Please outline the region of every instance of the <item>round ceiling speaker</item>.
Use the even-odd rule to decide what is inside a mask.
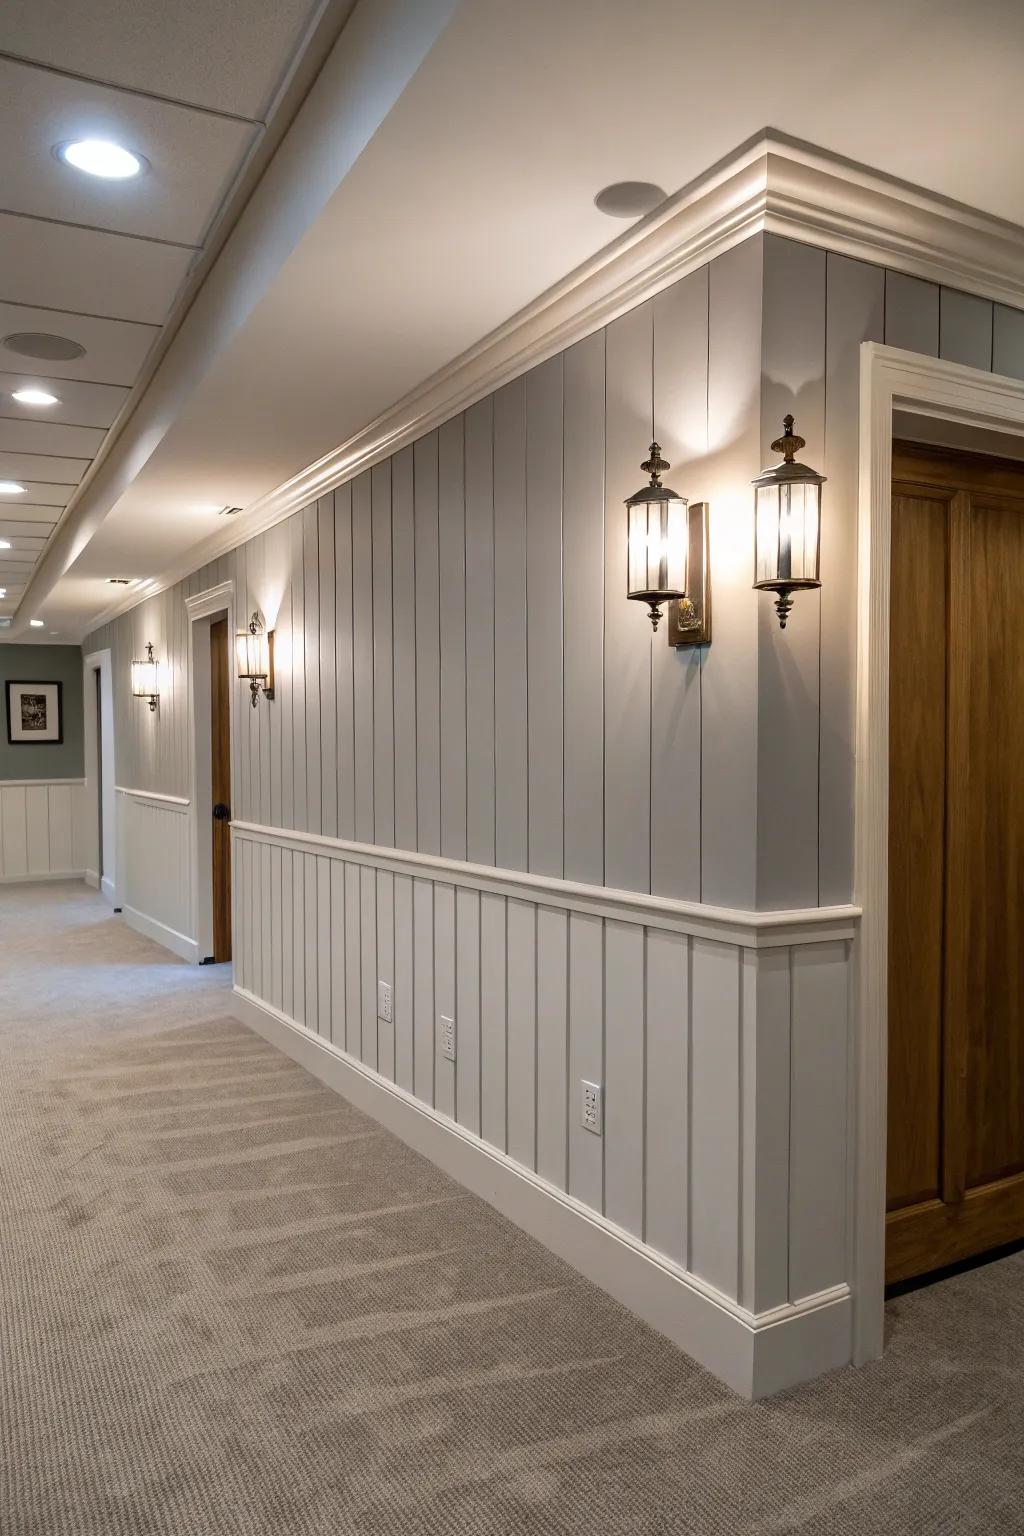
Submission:
[[[2,338],[0,346],[21,356],[48,361],[74,361],[85,355],[86,349],[79,343],[69,338],[47,333],[25,332],[11,334]]]
[[[594,201],[598,210],[612,217],[627,219],[638,218],[650,212],[665,200],[667,193],[655,184],[637,181],[625,181],[608,185],[596,195]]]

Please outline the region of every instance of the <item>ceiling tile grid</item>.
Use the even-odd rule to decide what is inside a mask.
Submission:
[[[7,0],[0,15],[0,356],[0,480],[24,488],[0,493],[0,560],[0,617],[12,613],[50,534],[125,411],[156,343],[267,125],[268,116],[325,0],[279,0],[269,9],[261,0],[189,0],[169,7],[161,0],[94,0],[70,10],[63,0]],[[142,159],[140,174],[120,181],[85,174],[61,159],[60,148],[85,138],[115,142]]]

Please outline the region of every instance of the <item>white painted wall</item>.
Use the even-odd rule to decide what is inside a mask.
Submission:
[[[86,867],[86,834],[84,780],[0,781],[0,883],[38,879],[83,877]]]

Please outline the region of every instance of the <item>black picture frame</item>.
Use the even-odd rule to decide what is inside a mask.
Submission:
[[[41,747],[62,745],[64,741],[63,700],[63,682],[56,679],[7,679],[5,686],[5,699],[7,734],[7,741],[10,746],[28,746]],[[13,727],[12,690],[24,688],[51,688],[56,690],[57,735],[43,740],[34,740],[21,737],[15,737]]]

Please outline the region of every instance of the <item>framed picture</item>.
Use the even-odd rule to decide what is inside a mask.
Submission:
[[[63,742],[62,682],[26,681],[7,680],[6,686],[7,733],[9,744],[58,744]]]

